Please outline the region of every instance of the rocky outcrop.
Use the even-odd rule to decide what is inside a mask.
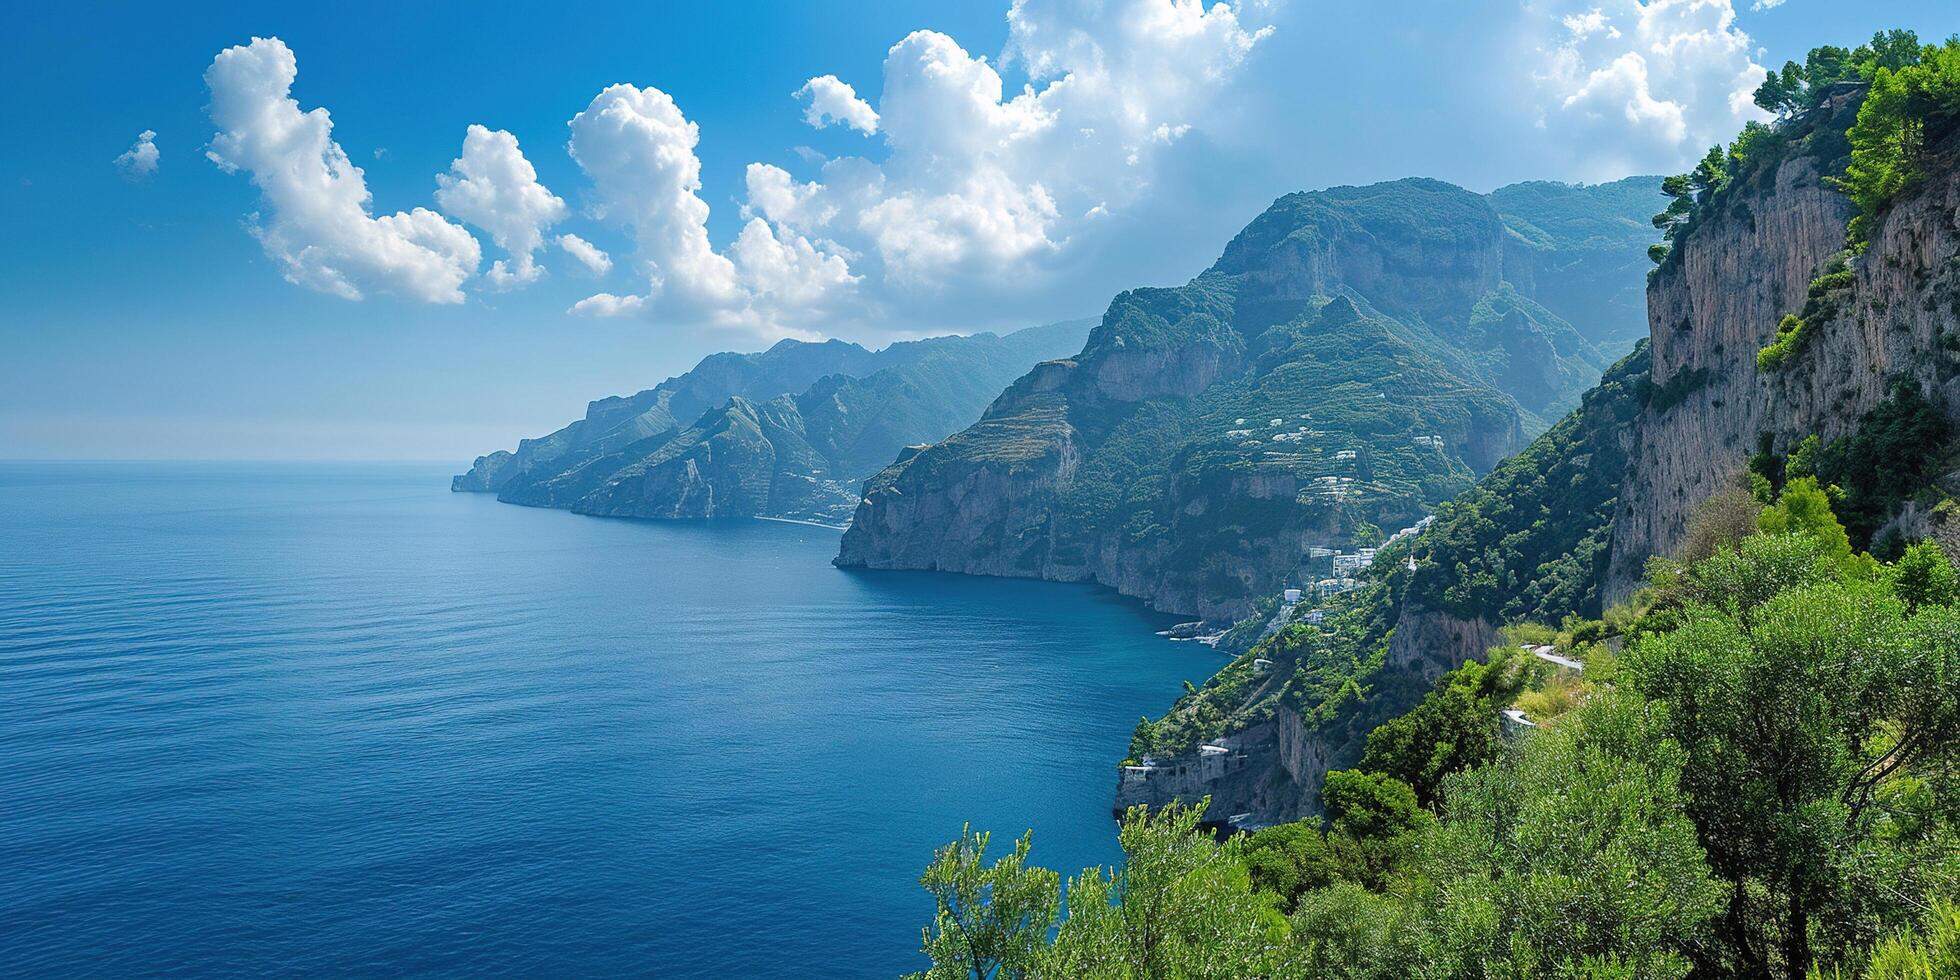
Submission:
[[[1714,492],[1740,478],[1752,454],[1765,447],[1782,454],[1811,434],[1828,441],[1849,433],[1898,380],[1908,381],[1943,408],[1948,418],[1960,418],[1960,361],[1953,352],[1960,335],[1960,147],[1951,140],[1926,165],[1927,178],[1898,200],[1876,225],[1866,250],[1849,262],[1852,284],[1835,294],[1835,313],[1808,325],[1805,350],[1781,370],[1760,371],[1754,353],[1775,339],[1778,320],[1803,308],[1812,279],[1843,249],[1852,205],[1824,179],[1843,165],[1828,150],[1791,156],[1756,175],[1677,247],[1681,256],[1655,273],[1649,291],[1655,386],[1683,377],[1696,382],[1684,396],[1643,414],[1614,529],[1608,595],[1621,598],[1639,585],[1646,556],[1669,553],[1681,543],[1694,512]],[[1858,94],[1854,90],[1826,107],[1812,124],[1827,134],[1849,122]]]
[[[631,396],[613,396],[589,402],[584,417],[544,437],[522,440],[515,452],[502,451],[479,458],[473,469],[452,481],[452,489],[461,492],[494,492],[508,500],[541,506],[570,506],[563,492],[537,487],[597,458],[611,456],[653,439],[669,438],[702,414],[725,404],[733,397],[764,399],[800,391],[830,375],[857,377],[916,359],[933,343],[899,344],[878,352],[838,340],[811,343],[786,339],[760,354],[718,353],[703,359],[694,369]]]
[[[1244,829],[1301,819],[1319,812],[1319,794],[1327,772],[1359,764],[1368,731],[1379,721],[1407,709],[1442,673],[1486,652],[1499,638],[1496,628],[1480,618],[1464,620],[1444,612],[1413,606],[1402,610],[1374,684],[1373,704],[1328,722],[1308,723],[1299,706],[1280,696],[1285,678],[1299,666],[1275,645],[1254,653],[1278,659],[1265,669],[1266,682],[1251,688],[1252,700],[1271,699],[1271,709],[1260,720],[1205,742],[1192,752],[1125,766],[1117,789],[1116,811],[1140,804],[1159,807],[1173,801],[1192,802],[1210,796],[1212,819],[1242,818],[1231,826]]]
[[[487,455],[477,457],[469,472],[452,477],[452,492],[494,493],[509,481],[515,470],[516,456],[508,451],[500,450]]]
[[[1391,669],[1406,671],[1422,678],[1425,685],[1472,659],[1479,659],[1499,641],[1498,627],[1485,617],[1462,618],[1444,611],[1429,608],[1419,602],[1407,602],[1397,616],[1395,628],[1390,637],[1388,663]]]

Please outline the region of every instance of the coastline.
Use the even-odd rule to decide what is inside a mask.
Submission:
[[[756,520],[802,525],[825,528],[841,532],[848,529],[848,525],[833,525],[820,522],[798,519],[757,515],[752,518]]]

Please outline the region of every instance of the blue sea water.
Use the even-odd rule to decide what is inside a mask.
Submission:
[[[965,821],[997,832],[996,847],[1034,826],[1036,862],[1069,872],[1119,859],[1109,815],[1116,762],[1137,719],[1219,665],[1210,650],[1153,636],[1166,621],[1102,590],[1049,583],[831,569],[837,531],[773,522],[658,523],[594,519],[446,492],[446,469],[427,467],[0,463],[0,975],[414,973],[882,976],[920,967],[919,930],[932,916],[917,873]]]

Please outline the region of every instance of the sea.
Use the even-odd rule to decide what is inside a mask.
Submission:
[[[935,850],[969,826],[992,832],[996,854],[1032,827],[1032,861],[1068,873],[1121,861],[1110,812],[1119,762],[1139,716],[1164,711],[1186,679],[1201,683],[1223,660],[1207,648],[1154,635],[1172,621],[1098,587],[938,574],[836,570],[837,529],[769,521],[659,522],[593,518],[448,492],[450,466],[389,464],[84,463],[0,463],[0,975],[647,975],[671,977],[885,977],[925,967],[919,944],[934,905],[916,881]]]

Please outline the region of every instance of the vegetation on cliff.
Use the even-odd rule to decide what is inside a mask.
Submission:
[[[1696,561],[1658,564],[1651,587],[1606,618],[1528,634],[1586,663],[1581,677],[1511,652],[1447,675],[1410,715],[1379,730],[1360,769],[1328,775],[1326,818],[1218,840],[1195,830],[1202,807],[1130,812],[1124,823],[1125,869],[1088,871],[1070,883],[1063,916],[1055,874],[1027,867],[1025,848],[989,869],[970,837],[947,848],[925,879],[942,896],[949,877],[974,883],[926,936],[933,976],[1268,976],[1425,977],[1946,976],[1956,961],[1954,903],[1960,892],[1960,658],[1960,580],[1932,543],[1916,544],[1893,565],[1854,552],[1814,481],[1800,476],[1754,518],[1757,529]],[[1499,738],[1494,711],[1510,702],[1532,707],[1539,727]],[[1002,950],[975,969],[971,949]],[[991,915],[984,882],[1006,902]]]
[[[1452,664],[1392,663],[1388,655],[1390,633],[1406,609],[1424,609],[1496,626],[1519,621],[1559,622],[1569,615],[1599,617],[1607,538],[1627,457],[1627,430],[1653,393],[1645,343],[1608,371],[1581,406],[1470,489],[1437,509],[1435,521],[1418,537],[1380,554],[1368,585],[1329,604],[1322,628],[1295,625],[1256,645],[1178,701],[1161,719],[1140,722],[1129,749],[1130,758],[1167,757],[1190,751],[1203,739],[1226,735],[1268,719],[1280,707],[1298,711],[1306,728],[1353,757],[1372,729],[1407,710],[1427,687],[1432,672]],[[1266,674],[1255,668],[1260,659],[1274,664]]]
[[[1854,248],[1867,244],[1872,224],[1895,199],[1922,179],[1928,152],[1960,126],[1960,38],[1950,39],[1944,44],[1919,47],[1910,32],[1893,32],[1892,45],[1875,36],[1874,47],[1860,49],[1861,58],[1853,56],[1854,68],[1870,87],[1848,134],[1852,157],[1839,184],[1861,210],[1847,231]]]
[[[1870,43],[1851,50],[1830,46],[1813,49],[1803,66],[1792,62],[1766,80],[1757,94],[1758,104],[1785,115],[1815,111],[1839,87],[1858,90],[1855,114],[1846,126],[1841,116],[1822,128],[1832,136],[1841,131],[1848,153],[1830,182],[1845,193],[1858,209],[1846,228],[1846,251],[1828,262],[1810,286],[1803,309],[1782,317],[1773,340],[1756,355],[1760,371],[1784,370],[1801,357],[1818,324],[1832,319],[1846,306],[1857,279],[1852,265],[1869,244],[1874,228],[1894,202],[1921,182],[1930,156],[1960,128],[1960,37],[1938,45],[1921,45],[1913,32],[1896,30],[1875,35]]]
[[[1756,104],[1779,117],[1774,125],[1750,121],[1728,147],[1714,146],[1690,172],[1665,178],[1662,186],[1671,203],[1652,219],[1665,240],[1649,250],[1655,263],[1665,264],[1677,255],[1676,247],[1709,214],[1723,206],[1732,193],[1731,185],[1746,185],[1769,179],[1777,161],[1796,153],[1818,157],[1826,174],[1843,174],[1853,198],[1866,191],[1852,190],[1852,184],[1875,188],[1877,172],[1896,168],[1864,166],[1867,177],[1854,176],[1848,171],[1857,166],[1856,123],[1865,91],[1883,75],[1889,88],[1897,71],[1920,60],[1922,48],[1912,31],[1895,30],[1876,34],[1869,43],[1852,50],[1829,45],[1813,49],[1804,63],[1789,62],[1779,71],[1770,73],[1754,94]],[[1904,128],[1872,126],[1865,131],[1865,156],[1873,157],[1872,138],[1884,134],[1896,139]]]
[[[1948,497],[1938,478],[1953,469],[1953,425],[1915,383],[1901,379],[1893,382],[1886,398],[1858,419],[1851,431],[1825,444],[1814,433],[1796,444],[1786,458],[1765,449],[1751,458],[1751,472],[1763,497],[1781,490],[1788,479],[1810,478],[1827,490],[1847,529],[1850,542],[1886,558],[1896,557],[1903,544],[1895,532],[1882,541],[1878,537],[1906,501],[1913,501],[1930,511]]]

